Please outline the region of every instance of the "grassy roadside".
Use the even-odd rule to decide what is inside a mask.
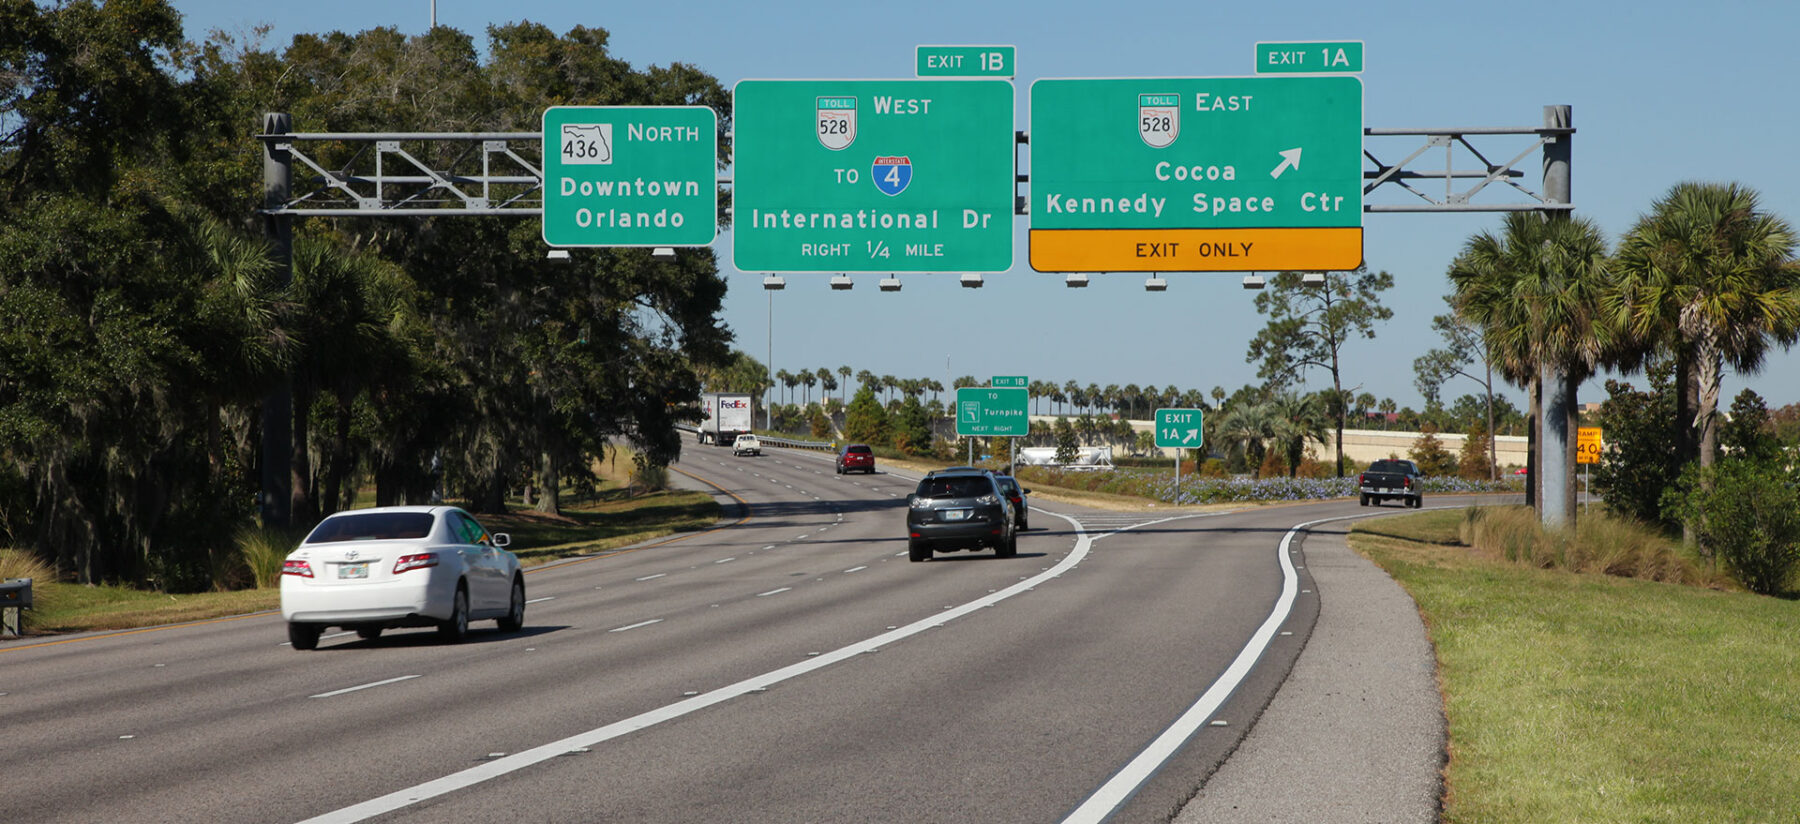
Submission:
[[[610,487],[595,495],[564,502],[562,515],[553,517],[522,509],[476,517],[491,531],[511,534],[513,550],[527,568],[567,557],[597,553],[677,533],[703,529],[715,523],[721,508],[706,492],[667,491],[631,496],[621,487]],[[269,588],[187,594],[170,594],[118,586],[87,587],[75,584],[49,583],[50,571],[44,567],[33,576],[35,607],[24,614],[27,633],[53,633],[134,628],[209,619],[278,609],[279,589]]]
[[[1381,519],[1355,529],[1350,544],[1389,572],[1415,598],[1435,646],[1449,723],[1450,743],[1445,822],[1663,822],[1792,820],[1800,798],[1792,767],[1800,761],[1800,662],[1800,603],[1714,589],[1532,567],[1485,556],[1459,543],[1460,511]]]

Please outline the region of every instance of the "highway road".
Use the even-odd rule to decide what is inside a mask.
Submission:
[[[0,773],[7,787],[3,821],[414,822],[672,822],[1169,821],[1238,743],[1296,662],[1320,611],[1301,544],[1287,542],[1296,523],[1371,513],[1349,501],[1202,515],[1120,513],[1033,501],[1037,509],[1013,559],[957,552],[917,565],[906,560],[903,501],[917,478],[902,472],[835,476],[829,455],[774,449],[762,457],[735,458],[726,449],[690,446],[678,468],[725,491],[728,515],[715,530],[531,571],[526,630],[506,635],[482,621],[465,645],[440,646],[431,630],[395,630],[374,641],[329,633],[314,653],[290,650],[278,614],[136,631],[0,644]]]

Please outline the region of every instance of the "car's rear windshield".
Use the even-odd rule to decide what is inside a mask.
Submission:
[[[848,446],[847,452],[854,454],[871,454],[872,451],[870,447],[865,445]]]
[[[1009,494],[1015,493],[1019,489],[1018,485],[1014,479],[1010,477],[996,477],[995,480],[1003,491]]]
[[[370,540],[420,539],[427,537],[434,521],[431,513],[390,513],[342,514],[328,519],[318,525],[306,539],[306,543],[321,543]]]
[[[1404,464],[1396,461],[1388,460],[1378,460],[1371,465],[1369,471],[1374,472],[1406,472],[1409,468]]]
[[[960,476],[962,477],[929,478],[921,482],[918,493],[922,498],[966,498],[992,494],[992,486],[986,477],[978,476]]]

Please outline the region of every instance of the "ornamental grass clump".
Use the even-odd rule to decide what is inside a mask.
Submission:
[[[1546,529],[1534,509],[1522,506],[1491,507],[1472,507],[1466,510],[1460,529],[1460,540],[1480,553],[1524,566],[1601,574],[1672,583],[1707,584],[1715,582],[1694,559],[1656,529],[1600,510],[1578,515],[1574,528]]]
[[[27,578],[32,579],[33,608],[21,612],[21,625],[28,628],[34,625],[33,615],[53,606],[58,599],[57,589],[58,577],[54,566],[44,561],[30,550],[0,548],[0,580]]]

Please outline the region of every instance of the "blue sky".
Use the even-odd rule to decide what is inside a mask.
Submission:
[[[1793,149],[1800,119],[1787,87],[1800,68],[1791,43],[1800,26],[1800,5],[1783,0],[1715,0],[1704,5],[1530,0],[1501,4],[1339,1],[1214,4],[1186,2],[967,2],[864,3],[516,0],[507,3],[438,0],[437,21],[483,38],[486,25],[531,19],[562,33],[577,24],[608,29],[613,55],[641,68],[678,62],[694,64],[729,86],[744,78],[911,78],[918,44],[1003,44],[1017,46],[1017,128],[1027,128],[1029,83],[1041,77],[1197,77],[1250,75],[1258,41],[1364,40],[1364,125],[1376,128],[1537,126],[1545,105],[1573,106],[1572,201],[1614,241],[1673,184],[1689,180],[1738,182],[1758,190],[1766,210],[1800,223],[1800,163]],[[828,274],[792,274],[771,302],[760,277],[730,269],[729,232],[716,242],[730,287],[722,317],[746,352],[781,369],[849,366],[902,377],[1021,375],[1064,382],[1232,389],[1258,381],[1244,351],[1265,322],[1233,273],[1167,273],[1167,292],[1146,293],[1143,274],[1095,274],[1088,289],[1066,289],[1062,276],[1030,270],[1022,216],[1017,221],[1014,269],[987,277],[984,289],[963,289],[955,275],[902,275],[902,292],[877,292],[877,275],[859,275],[848,293],[827,288]],[[1371,214],[1364,215],[1366,263],[1393,275],[1397,286],[1382,296],[1395,317],[1344,351],[1345,385],[1418,407],[1411,361],[1440,342],[1429,326],[1449,290],[1444,270],[1469,236],[1499,224],[1500,214]],[[236,0],[174,0],[193,39],[216,27],[239,33],[269,23],[268,45],[282,47],[297,33],[393,26],[416,35],[430,24],[431,0],[311,0],[305,3],[249,4]],[[1774,406],[1800,402],[1800,351],[1774,355],[1759,375],[1727,374],[1724,402],[1748,385]],[[1418,148],[1422,138],[1370,138],[1364,146],[1389,164]],[[1488,158],[1504,163],[1528,145],[1515,137],[1474,141]],[[1539,190],[1536,154],[1520,162],[1528,188]],[[1477,391],[1475,382],[1459,378],[1446,386],[1446,398]],[[1378,190],[1370,203],[1407,203],[1413,196]],[[1604,399],[1597,380],[1582,389],[1583,402]],[[1308,388],[1328,388],[1329,375],[1314,371]]]

